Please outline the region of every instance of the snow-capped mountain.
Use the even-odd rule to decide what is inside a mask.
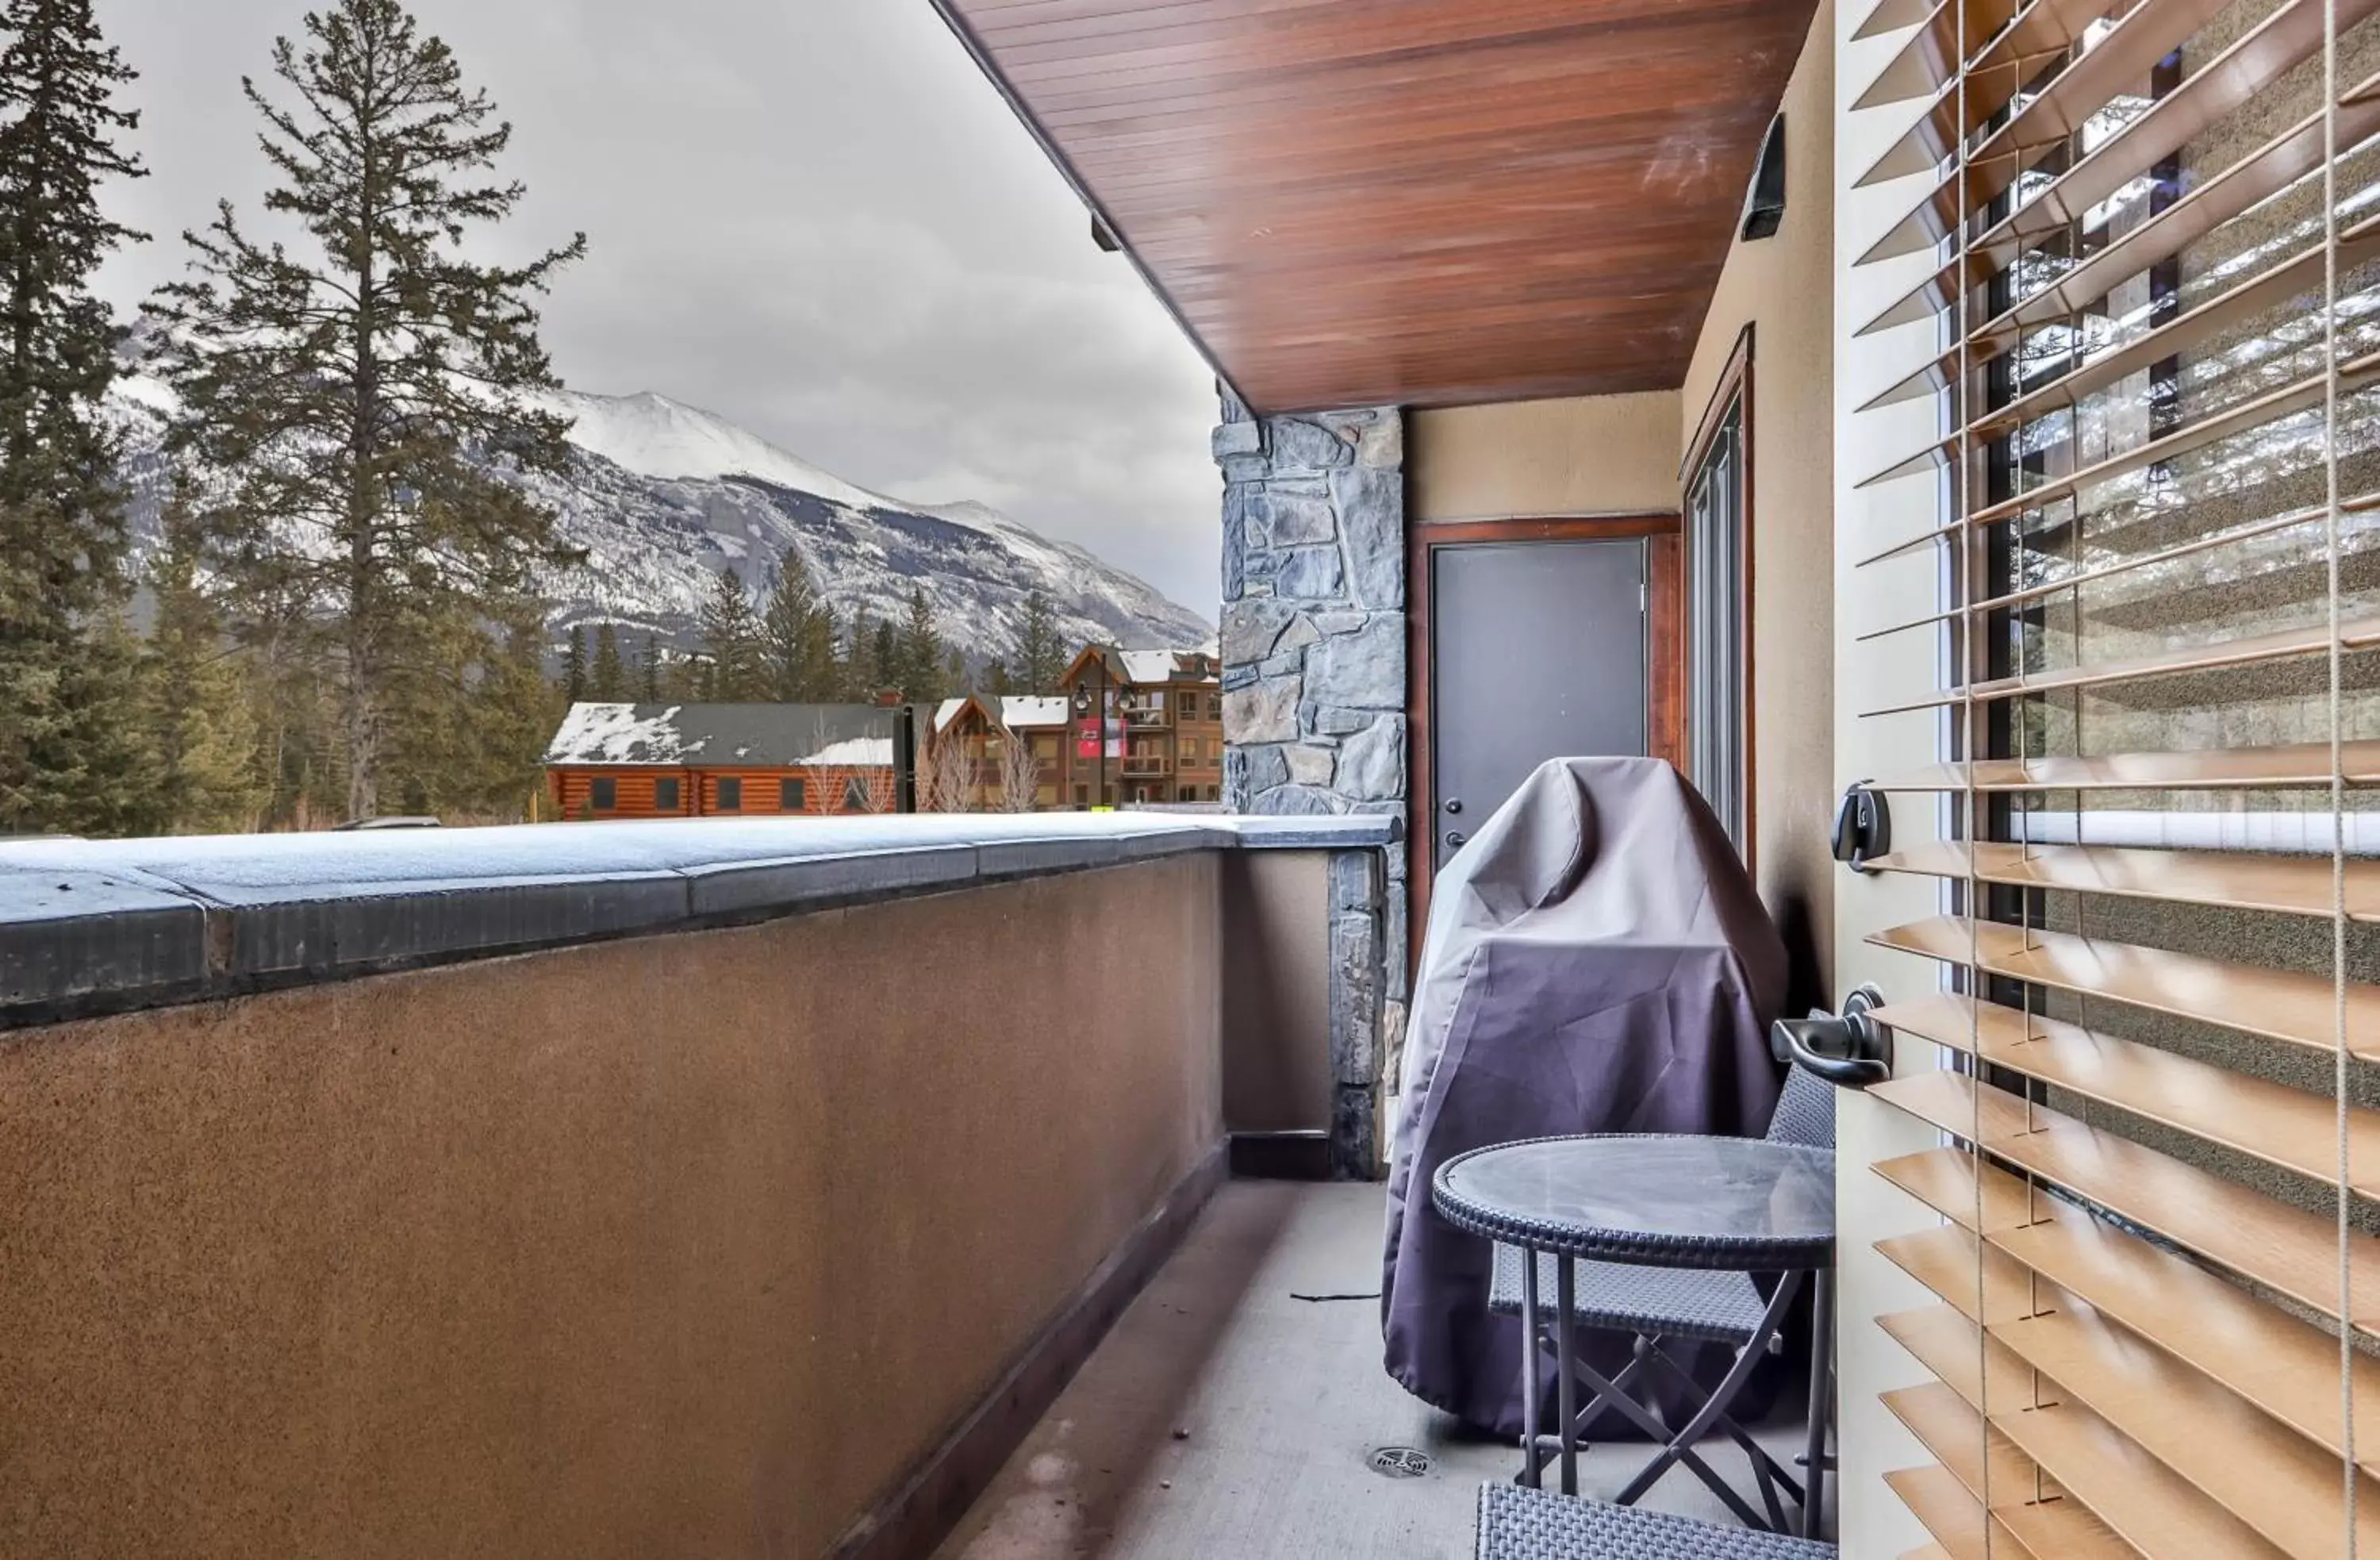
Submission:
[[[1068,644],[1096,640],[1130,648],[1191,647],[1214,636],[1212,622],[1079,546],[1049,539],[980,504],[907,505],[846,482],[716,415],[651,393],[613,398],[574,392],[553,397],[553,408],[574,418],[575,466],[565,476],[518,479],[558,515],[563,537],[589,554],[587,564],[548,581],[557,637],[573,626],[607,622],[690,646],[696,616],[721,570],[736,567],[756,597],[764,597],[787,550],[797,549],[816,587],[845,625],[861,610],[877,620],[904,615],[913,585],[927,591],[944,636],[976,661],[1014,654],[1028,591],[1041,590]],[[118,384],[112,408],[129,434],[126,470],[140,547],[153,540],[167,474],[159,445],[173,394],[158,381],[137,372]]]

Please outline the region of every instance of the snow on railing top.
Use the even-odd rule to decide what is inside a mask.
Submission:
[[[1255,848],[1350,849],[1387,846],[1399,833],[1393,817],[1273,818],[1121,812],[1000,815],[877,815],[798,819],[715,819],[141,839],[0,841],[0,1025],[192,997],[875,899],[1208,849]]]

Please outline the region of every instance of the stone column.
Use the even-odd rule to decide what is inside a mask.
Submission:
[[[1406,813],[1408,794],[1403,424],[1396,407],[1259,419],[1226,393],[1212,448],[1224,477],[1222,622],[1226,801],[1234,810],[1260,814]],[[1383,1080],[1393,1089],[1406,1009],[1406,847],[1390,844],[1378,883],[1366,871],[1359,902],[1354,862],[1333,871],[1332,1054],[1340,1097],[1333,1126],[1333,1160],[1342,1176],[1377,1174]]]

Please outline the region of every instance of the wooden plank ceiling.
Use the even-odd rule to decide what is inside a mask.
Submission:
[[[1759,145],[1807,30],[1815,0],[935,0],[1225,376],[1265,412],[1378,404],[1438,405],[1679,385],[1724,258]]]

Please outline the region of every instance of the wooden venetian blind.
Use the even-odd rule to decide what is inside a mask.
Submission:
[[[1855,626],[1876,654],[1936,656],[1937,686],[1863,713],[1924,733],[1942,762],[1877,782],[1935,836],[1874,864],[1939,884],[1941,913],[1872,936],[1932,969],[1878,1014],[1923,1063],[1873,1094],[1939,1131],[1944,1147],[1873,1167],[1941,1222],[1877,1247],[1934,1298],[1875,1322],[1932,1378],[1885,1401],[1933,1458],[1887,1481],[1935,1540],[1918,1556],[2212,1560],[2380,1555],[2380,0],[1880,0],[1852,35],[1900,39],[1853,106],[1854,123],[1906,125],[1857,183],[1910,189],[1909,205],[1856,260],[1894,279],[1857,330],[1909,347],[1861,408],[1905,426],[1925,402],[1937,422],[1858,479],[1890,500],[1861,566],[1931,556],[1940,597]]]

